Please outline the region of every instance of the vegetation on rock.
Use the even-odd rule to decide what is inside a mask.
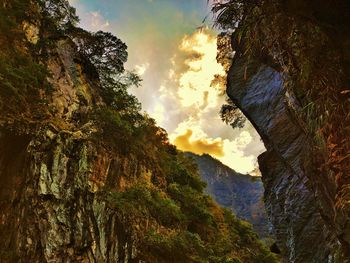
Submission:
[[[234,212],[236,216],[249,222],[253,225],[254,230],[259,234],[261,238],[266,238],[266,241],[270,241],[269,224],[263,201],[264,188],[260,177],[247,174],[241,174],[226,166],[218,160],[207,154],[199,155],[191,153],[187,153],[185,154],[194,159],[198,165],[200,177],[207,185],[205,192],[211,196],[219,205],[227,208]]]

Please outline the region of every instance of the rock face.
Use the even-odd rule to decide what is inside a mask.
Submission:
[[[283,79],[279,72],[260,61],[253,61],[241,56],[234,59],[233,64],[229,72],[227,91],[230,98],[234,101],[253,124],[263,140],[267,151],[258,157],[265,190],[265,202],[268,215],[273,225],[278,245],[285,257],[287,262],[313,262],[317,263],[330,262],[340,262],[337,256],[339,249],[339,244],[332,229],[327,223],[325,215],[332,216],[333,212],[332,207],[325,205],[324,198],[334,196],[335,186],[330,180],[323,181],[323,188],[322,195],[314,189],[314,185],[311,179],[310,164],[312,157],[307,138],[305,133],[294,114],[298,107],[293,95],[283,88]]]
[[[120,158],[116,155],[111,157],[105,150],[99,148],[86,139],[94,131],[92,123],[84,123],[82,119],[74,122],[74,116],[83,114],[86,108],[98,102],[98,97],[93,91],[91,82],[81,70],[81,66],[75,62],[74,46],[69,39],[59,41],[48,63],[53,75],[51,80],[54,88],[52,105],[57,105],[56,116],[67,125],[67,130],[59,129],[52,124],[45,126],[35,135],[16,135],[16,131],[4,129],[0,136],[0,180],[1,184],[0,199],[1,218],[0,223],[0,244],[2,248],[0,256],[1,262],[128,262],[133,252],[133,245],[130,237],[124,230],[115,214],[106,207],[106,202],[99,198],[98,190],[108,186],[117,189],[123,189],[126,181],[132,183],[133,179],[142,177],[145,172],[136,160]]]
[[[206,193],[213,197],[218,204],[231,210],[240,218],[249,222],[253,225],[254,229],[261,237],[265,237],[269,236],[269,224],[265,210],[263,200],[263,196],[264,190],[261,178],[238,173],[207,154],[199,155],[191,153],[187,153],[187,155],[193,158],[196,162],[198,166],[200,175],[202,180],[207,183]]]
[[[8,237],[0,241],[1,246],[9,248],[6,258],[11,262],[54,262],[126,262],[132,251],[132,246],[120,225],[114,213],[109,213],[105,203],[101,201],[95,191],[100,187],[107,184],[108,179],[113,175],[108,172],[108,166],[116,166],[114,171],[123,171],[122,167],[130,170],[127,160],[111,160],[79,139],[62,134],[56,134],[53,140],[44,135],[33,140],[9,134],[2,134],[0,141],[2,151],[1,158],[1,182],[8,188],[8,192],[2,190],[1,195],[2,222],[0,231],[2,236]],[[134,171],[124,170],[128,175],[137,174],[141,171]],[[94,175],[97,171],[101,172],[98,177]],[[120,174],[118,178],[124,177]]]

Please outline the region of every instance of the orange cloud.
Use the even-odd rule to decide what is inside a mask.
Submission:
[[[201,154],[206,153],[214,155],[220,157],[224,156],[223,145],[222,141],[211,141],[204,138],[202,138],[195,140],[191,140],[191,137],[193,133],[193,131],[189,129],[187,129],[186,133],[182,135],[177,136],[174,140],[174,143],[180,150],[185,151],[189,151],[197,154]]]

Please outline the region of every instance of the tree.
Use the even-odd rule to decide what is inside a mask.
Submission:
[[[234,52],[231,46],[231,37],[229,32],[223,32],[218,35],[217,40],[217,54],[216,61],[222,65],[227,75],[230,68],[234,54]],[[222,120],[227,124],[232,126],[232,128],[243,128],[244,124],[245,124],[246,118],[243,114],[230,98],[226,98],[226,104],[222,105],[220,112],[220,116]],[[212,84],[218,84],[225,87],[227,83],[226,81],[226,77],[224,78],[221,76],[216,76]]]
[[[252,13],[254,8],[263,2],[260,0],[223,0],[225,1],[219,0],[213,0],[212,7],[212,11],[215,16],[215,24],[225,30],[237,28],[240,22],[245,19]]]
[[[79,50],[84,56],[88,57],[91,62],[95,67],[98,72],[101,81],[107,81],[111,78],[115,77],[119,74],[124,72],[124,64],[127,60],[128,54],[126,50],[127,46],[119,39],[110,33],[108,32],[99,31],[95,33],[91,33],[81,29],[78,29],[75,33],[74,38]]]
[[[75,8],[72,7],[67,0],[40,0],[39,5],[41,6],[44,18],[50,18],[52,24],[53,22],[54,27],[59,30],[65,30],[71,27],[76,25],[79,21]]]
[[[236,105],[233,103],[231,99],[227,98],[227,103],[223,105],[222,106],[220,112],[221,119],[227,124],[228,124],[233,128],[243,128],[245,124],[246,120],[246,118]]]
[[[134,118],[138,118],[138,113],[141,109],[140,104],[135,96],[128,94],[127,89],[132,86],[138,87],[142,80],[134,71],[125,71],[124,64],[127,60],[128,55],[127,50],[127,46],[118,38],[108,32],[99,31],[94,33],[78,28],[72,28],[69,33],[70,36],[77,46],[82,58],[88,62],[86,66],[89,70],[89,75],[96,75],[100,82],[102,89],[102,96],[106,104],[113,107],[115,110],[127,112],[129,117]]]

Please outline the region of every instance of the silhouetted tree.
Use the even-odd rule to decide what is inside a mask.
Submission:
[[[67,0],[40,0],[39,3],[40,4],[43,11],[44,17],[47,19],[51,18],[50,21],[56,29],[61,30],[65,30],[71,27],[71,26],[75,26],[79,21],[75,8],[71,6]]]
[[[227,99],[227,103],[223,105],[222,106],[220,112],[221,119],[227,124],[231,126],[233,128],[243,128],[246,121],[246,118],[236,105],[229,99]]]

